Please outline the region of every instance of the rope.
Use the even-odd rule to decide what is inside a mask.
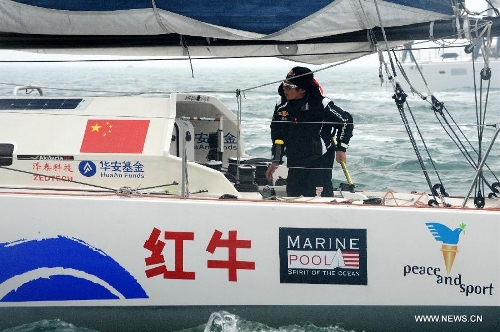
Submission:
[[[431,93],[426,80],[420,69],[420,68],[410,49],[410,54],[419,71],[420,75],[432,98],[430,103],[435,113],[437,119],[441,126],[459,149],[469,163],[471,165],[475,168],[477,167],[477,163],[475,163],[468,151],[464,146],[457,134],[453,130],[442,110],[444,108],[454,123],[454,125],[460,132],[469,145],[478,155],[480,161],[481,155],[474,148],[473,146],[464,134],[460,129],[458,124],[454,121],[444,104],[440,103]],[[485,116],[478,114],[477,117],[478,118],[476,126],[478,131],[478,136],[481,137],[486,126],[484,122]],[[409,80],[407,80],[413,92],[416,92],[424,101],[428,98],[424,96],[419,92],[414,89]],[[401,64],[394,53],[397,63],[404,77],[406,76]],[[440,114],[447,125],[448,130],[438,116],[438,112]],[[475,84],[475,92],[477,88]],[[495,178],[497,177],[491,172]],[[474,83],[475,81],[475,74],[474,76]],[[485,166],[491,170],[487,165]],[[480,106],[481,102],[479,102]],[[473,66],[474,68],[474,61]]]
[[[163,21],[156,5],[156,1],[152,0],[152,6],[155,17],[160,27],[163,29],[165,33],[169,34],[176,30],[170,27],[170,29],[168,28],[167,27]],[[191,58],[188,46],[182,34],[180,34],[180,45],[184,48],[187,53],[190,65],[192,78],[194,78],[194,72]]]
[[[439,112],[443,118],[449,129],[445,128],[443,122],[438,118],[439,122],[445,131],[462,153],[468,162],[476,168],[480,161],[482,156],[481,147],[485,124],[486,112],[482,111],[483,103],[483,88],[481,79],[479,101],[477,94],[477,87],[474,73],[474,83],[476,106],[476,124],[479,144],[478,159],[477,164],[471,157],[456,134],[451,127],[442,111],[444,105],[437,100],[433,95],[425,78],[410,48],[410,55],[417,68],[431,99],[431,104],[437,118]],[[458,36],[465,36],[471,40],[474,32],[478,39],[486,35],[486,39],[481,45],[485,65],[480,77],[489,79],[491,74],[489,67],[489,54],[491,46],[491,21],[480,26],[477,19],[473,30],[471,27],[467,14],[461,12],[461,8],[456,7],[456,23]],[[406,104],[418,133],[443,190],[442,182],[422,135],[417,125],[411,109],[406,101],[406,95],[392,76],[383,60],[379,49],[380,74],[383,62],[386,67],[386,72],[389,78],[393,83],[395,94],[393,97],[396,101],[397,106],[415,152],[431,189],[435,189],[436,185],[432,188],[414,138],[408,123],[403,105]],[[398,59],[393,49],[394,58],[403,76],[410,86],[411,92],[418,94],[424,101],[428,98],[414,88],[407,76],[402,65]],[[476,196],[481,198],[484,191],[484,184],[488,184],[482,173],[477,179]],[[388,49],[388,43],[385,36],[385,32],[380,15],[377,0],[374,1],[378,17],[386,45]],[[429,32],[431,41],[433,39],[433,23],[431,23]],[[391,55],[389,54],[393,73],[395,72]],[[464,19],[463,30],[460,26],[460,18]],[[489,87],[490,81],[488,81],[488,89],[486,93],[486,99],[489,93]],[[445,48],[446,44],[443,41],[441,47]],[[465,138],[471,147],[470,141]],[[439,195],[445,205],[443,198]],[[451,135],[455,135],[455,140]],[[487,99],[484,104],[487,105]]]
[[[379,8],[377,0],[374,0],[375,7],[376,9],[377,15],[385,44],[388,55],[391,65],[392,70],[392,74],[395,79],[396,76],[396,72],[392,58],[390,52],[390,50],[383,23],[381,17]]]
[[[191,73],[193,79],[194,77],[194,71],[191,56],[189,50],[189,48],[186,41],[182,35],[180,37],[180,43],[185,50],[188,56],[189,61],[190,65]]]
[[[415,88],[414,87],[410,81],[402,64],[396,56],[395,52],[393,49],[394,58],[395,56],[396,63],[400,72],[409,86],[410,86],[410,90],[415,94],[416,93],[421,99],[426,100],[428,96],[425,96],[421,93]],[[422,79],[429,93],[429,95],[432,95],[429,88],[424,76],[421,71],[420,67],[417,62],[415,58],[411,49],[409,49],[409,53],[412,60],[415,64]]]
[[[401,118],[418,161],[420,165],[429,188],[434,196],[434,191],[427,171],[412,131],[407,117],[405,113],[405,104],[412,117],[413,121],[421,140],[425,143],[411,110],[406,100],[407,95],[404,92],[402,88],[396,79],[396,72],[393,60],[390,52],[388,43],[377,0],[374,0],[375,6],[386,48],[391,65],[392,71],[392,77],[386,64],[386,72],[389,77],[389,79],[392,83],[394,92],[393,99],[394,99]],[[441,197],[443,205],[446,205],[442,197]]]
[[[239,145],[241,134],[241,129],[240,129],[242,117],[241,115],[242,111],[242,91],[238,89],[236,90],[237,106],[238,104],[237,116],[237,137],[238,143]],[[237,148],[237,153],[236,174],[236,181],[239,182],[240,178],[240,161],[241,155],[240,150],[241,149]]]

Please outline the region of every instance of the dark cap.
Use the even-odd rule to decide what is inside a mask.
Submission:
[[[307,90],[309,90],[313,84],[313,80],[314,76],[312,72],[309,68],[297,66],[290,70],[286,77],[286,80],[302,89]]]

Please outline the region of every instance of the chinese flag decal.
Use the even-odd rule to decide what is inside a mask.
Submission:
[[[80,152],[85,153],[129,153],[140,154],[142,153],[150,121],[148,120],[116,120],[96,119],[98,120],[88,119],[81,147]]]

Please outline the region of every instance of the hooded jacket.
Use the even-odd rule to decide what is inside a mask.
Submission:
[[[271,138],[273,143],[278,140],[282,140],[285,144],[279,162],[283,162],[282,158],[286,154],[288,167],[308,167],[312,161],[317,159],[328,151],[333,151],[332,139],[336,133],[337,146],[334,150],[346,151],[353,132],[353,123],[351,115],[337,106],[329,99],[319,94],[308,93],[304,98],[287,101],[285,97],[281,96],[276,104],[271,125]],[[272,153],[275,159],[276,148],[273,144]]]

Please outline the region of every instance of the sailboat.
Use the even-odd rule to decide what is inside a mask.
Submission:
[[[444,48],[438,44],[432,43],[428,43],[418,44],[413,51],[413,59],[406,53],[414,47],[412,42],[407,45],[408,49],[403,48],[402,53],[402,68],[408,79],[408,83],[404,81],[404,87],[410,91],[414,89],[418,91],[425,91],[430,88],[426,82],[432,82],[432,91],[437,92],[447,91],[455,89],[479,89],[483,85],[491,89],[500,89],[500,81],[494,79],[485,81],[482,74],[485,61],[487,61],[487,68],[492,73],[500,71],[500,44],[497,37],[493,37],[491,46],[486,49],[488,53],[486,57],[481,50],[481,45],[471,47],[468,40],[458,42],[456,47],[448,46]],[[450,42],[454,45],[456,42]]]
[[[234,319],[215,319],[213,313],[226,312],[273,326],[309,321],[317,326],[341,326],[358,331],[455,330],[458,323],[462,328],[492,330],[499,326],[500,222],[499,182],[488,166],[488,156],[500,129],[470,161],[475,177],[469,191],[458,197],[450,197],[441,183],[432,184],[412,131],[407,130],[430,191],[421,193],[355,189],[345,164],[346,184],[336,189],[334,197],[286,197],[283,183],[268,183],[259,175],[271,162],[246,155],[241,137],[241,118],[213,96],[196,93],[173,93],[168,97],[45,97],[40,86],[16,86],[14,95],[0,98],[0,207],[2,211],[0,239],[0,329],[44,319],[57,319],[101,331],[174,331],[205,324],[208,332],[215,321],[234,327]],[[0,0],[0,48],[42,53],[131,55],[204,57],[274,57],[312,64],[331,63],[379,53],[381,69],[386,71],[402,121],[409,130],[405,108],[405,92],[393,74],[392,49],[416,39],[439,38],[488,27],[489,36],[499,35],[499,19],[467,16],[464,1],[346,0],[294,1],[168,1],[164,0],[107,2],[23,0]],[[436,112],[445,114],[442,102],[429,95]],[[203,137],[203,148],[194,148],[193,137]],[[34,90],[38,95],[20,96],[19,91]],[[337,253],[335,267],[331,267],[333,251]],[[485,34],[480,41],[489,44]]]

